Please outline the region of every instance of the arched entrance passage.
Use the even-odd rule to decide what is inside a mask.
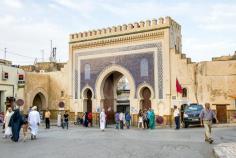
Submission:
[[[92,101],[93,93],[91,89],[89,88],[85,88],[85,90],[83,90],[83,103],[84,107],[83,108],[84,110],[82,111],[87,112],[92,112]]]
[[[151,99],[150,101],[151,96],[151,92],[149,88],[147,87],[143,87],[140,92],[140,95],[142,99],[140,101],[141,109],[144,110],[146,109],[147,111],[150,107],[151,109]]]
[[[104,98],[102,100],[103,103],[103,107],[105,110],[106,111],[108,124],[110,124],[114,123],[115,120],[114,117],[116,111],[126,113],[124,112],[130,111],[129,98],[129,90],[126,91],[124,86],[127,84],[126,88],[127,86],[128,88],[128,82],[124,83],[124,82],[120,80],[126,80],[126,79],[122,73],[115,71],[114,71],[104,80],[103,89],[103,94]]]
[[[40,92],[36,94],[33,100],[33,106],[37,106],[38,111],[40,111],[44,108],[42,107],[46,107],[46,99],[44,95]]]
[[[129,84],[129,93],[127,98],[129,102],[130,100],[130,99],[134,98],[135,87],[133,78],[129,72],[129,71],[122,67],[117,65],[114,65],[107,68],[103,71],[100,74],[97,79],[96,84],[96,92],[97,100],[100,105],[100,109],[103,108],[105,109],[107,116],[108,123],[114,123],[114,113],[118,110],[117,107],[117,100],[118,94],[121,94],[117,91],[118,89],[118,84],[121,78],[124,76]],[[124,112],[126,111],[121,110]],[[123,109],[126,110],[126,109],[127,108]],[[123,108],[118,108],[121,109]]]

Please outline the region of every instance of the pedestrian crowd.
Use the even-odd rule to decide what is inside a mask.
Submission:
[[[126,126],[128,130],[130,127],[131,116],[128,111],[127,113],[126,111],[125,115],[123,112],[118,113],[120,112],[116,112],[115,115],[116,130],[117,129],[124,129],[124,126]]]
[[[26,140],[27,136],[28,129],[30,130],[31,136],[31,140],[35,140],[38,133],[38,127],[40,124],[40,116],[36,106],[32,107],[29,111],[28,114],[23,115],[22,113],[21,115],[20,107],[17,107],[17,105],[13,111],[12,107],[8,107],[5,117],[4,122],[3,128],[5,129],[4,134],[4,138],[8,139],[8,138],[15,142],[18,142],[20,136],[20,132],[22,128],[23,130],[24,141]]]
[[[29,109],[27,114],[21,114],[20,107],[16,106],[13,111],[12,107],[8,107],[4,119],[4,126],[3,124],[4,132],[4,139],[10,139],[14,142],[18,142],[20,135],[21,128],[23,131],[23,140],[26,141],[28,133],[30,130],[31,140],[35,140],[37,138],[38,130],[40,123],[41,123],[40,114],[37,110],[37,106],[34,106]],[[204,108],[201,112],[199,116],[201,124],[205,129],[205,141],[211,143],[214,141],[211,135],[212,129],[212,122],[214,118],[218,122],[216,118],[216,114],[210,108],[210,104],[206,103]],[[154,110],[150,108],[150,109],[139,110],[137,117],[137,125],[139,129],[154,129],[156,125],[156,121],[158,124],[158,116],[155,121],[155,115]],[[132,118],[129,112],[116,112],[114,117],[115,123],[115,129],[119,129],[123,130],[125,128],[130,129],[131,120]],[[93,117],[92,112],[85,112],[81,118],[79,116],[77,119],[77,124],[80,124],[85,127],[92,127],[93,121]],[[59,112],[57,118],[57,126],[68,130],[69,126],[69,115],[66,110],[62,116],[62,112]],[[103,108],[99,115],[99,125],[101,130],[104,131],[107,125],[107,114]],[[173,117],[174,115],[175,128],[176,130],[180,129],[180,112],[176,105],[174,106]],[[49,110],[47,109],[44,116],[45,121],[46,129],[50,129],[50,120],[51,114]]]
[[[145,110],[141,110],[140,108],[138,115],[138,128],[149,129],[154,129],[155,127],[155,115],[154,110],[150,108],[149,110],[143,109]]]

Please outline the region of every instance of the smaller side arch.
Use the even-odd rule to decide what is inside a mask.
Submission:
[[[151,85],[147,83],[143,83],[139,84],[137,88],[137,93],[136,91],[137,95],[136,93],[138,99],[143,99],[142,95],[141,94],[142,89],[146,87],[149,88],[150,92],[151,90],[151,95],[150,99],[154,99],[154,91]]]
[[[81,99],[87,99],[87,92],[89,89],[92,93],[92,99],[94,99],[95,95],[94,97],[94,92],[91,86],[88,85],[84,86],[84,87],[81,91]]]
[[[45,96],[45,101],[42,106],[42,109],[45,110],[48,108],[48,94],[45,89],[41,88],[38,88],[32,91],[31,92],[30,94],[29,92],[30,96],[30,105],[28,106],[34,106],[33,103],[34,99],[36,95],[41,93],[43,96],[44,98]]]
[[[86,85],[82,90],[81,92],[82,106],[83,112],[92,112],[94,107],[93,105],[94,103],[94,98],[93,100],[94,96],[94,92],[92,88],[90,86]]]

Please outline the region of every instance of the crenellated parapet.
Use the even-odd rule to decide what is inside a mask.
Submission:
[[[115,37],[130,34],[134,33],[143,32],[149,31],[156,30],[173,27],[176,29],[177,29],[181,30],[181,26],[170,17],[168,17],[162,18],[162,17],[157,20],[157,19],[143,21],[132,23],[115,26],[100,29],[96,30],[91,30],[83,32],[75,33],[70,35],[70,43],[77,42],[89,41],[89,40],[106,38],[111,37]]]

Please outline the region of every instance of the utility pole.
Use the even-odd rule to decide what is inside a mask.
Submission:
[[[44,62],[44,50],[43,49],[41,50],[42,56],[42,62]]]
[[[49,60],[51,62],[53,62],[53,55],[54,49],[52,45],[52,40],[50,40],[51,48],[51,50]]]
[[[54,52],[53,51],[52,44],[52,40],[50,41],[51,43],[51,52],[50,53]]]
[[[5,48],[4,51],[4,60],[6,60],[7,50],[7,48]]]

